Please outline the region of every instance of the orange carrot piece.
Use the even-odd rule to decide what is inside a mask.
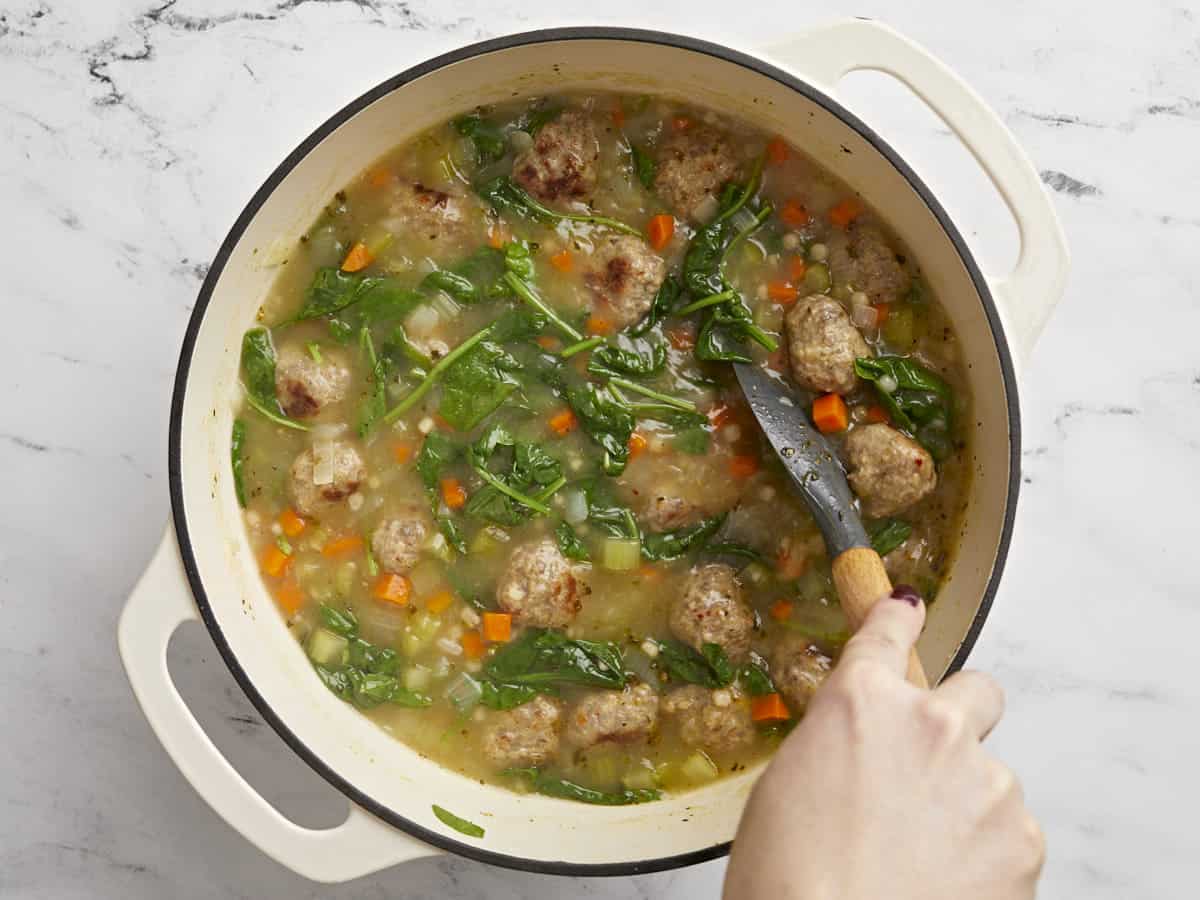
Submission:
[[[341,270],[347,272],[357,272],[367,267],[373,260],[373,256],[368,248],[362,241],[357,241],[350,249],[342,263]]]
[[[511,640],[512,630],[512,615],[508,613],[496,612],[483,612],[482,617],[482,637],[489,642],[505,642]]]
[[[612,325],[608,320],[602,317],[593,315],[587,320],[586,327],[586,331],[590,334],[596,336],[605,335],[612,331]]]
[[[344,535],[330,540],[321,548],[321,554],[327,558],[331,558],[350,554],[361,550],[364,545],[362,537],[358,535]]]
[[[454,601],[454,596],[448,589],[442,589],[429,597],[425,602],[425,606],[427,610],[435,614],[440,614],[450,607]]]
[[[663,573],[659,567],[651,564],[644,564],[638,571],[638,576],[647,581],[654,582],[661,580]]]
[[[889,315],[890,311],[890,303],[880,303],[873,306],[876,313],[876,327],[882,327]]]
[[[292,560],[291,555],[284,553],[275,543],[264,548],[260,560],[262,570],[271,577],[280,577],[286,572]]]
[[[756,722],[785,721],[791,718],[790,713],[780,694],[774,693],[753,698],[751,708],[752,720]]]
[[[759,465],[757,457],[750,455],[738,455],[731,458],[729,464],[729,472],[734,478],[743,479],[751,477],[758,471]]]
[[[560,437],[564,436],[573,430],[577,424],[577,419],[573,412],[569,409],[565,409],[554,415],[548,420],[548,424],[551,430]]]
[[[489,245],[494,249],[501,249],[508,240],[509,236],[506,229],[503,225],[496,223],[489,227],[487,238]]]
[[[549,350],[554,350],[560,346],[560,342],[556,337],[548,335],[543,335],[536,338],[536,342],[542,349]]]
[[[789,260],[788,269],[789,279],[794,283],[800,282],[803,278],[807,270],[807,264],[802,256],[796,255]]]
[[[299,516],[292,508],[288,507],[281,512],[278,518],[278,521],[285,535],[290,538],[297,537],[302,534],[307,525],[306,520]]]
[[[367,179],[370,186],[377,189],[385,187],[392,181],[393,177],[392,173],[388,169],[380,168],[372,171]]]
[[[768,159],[771,163],[780,164],[786,161],[790,155],[790,151],[785,141],[779,137],[774,137],[768,143],[766,147],[766,151]]]
[[[866,421],[873,424],[878,423],[886,424],[890,422],[890,418],[886,410],[881,405],[873,404],[866,410]]]
[[[769,298],[774,301],[785,305],[789,305],[798,299],[798,290],[794,285],[789,282],[775,279],[768,282],[767,289],[767,293]]]
[[[305,596],[302,590],[294,580],[288,579],[279,586],[275,593],[275,599],[282,610],[289,615],[294,615],[304,606]]]
[[[675,229],[675,221],[673,216],[666,214],[652,216],[647,225],[647,236],[652,248],[659,252],[666,247],[673,237]]]
[[[830,222],[836,227],[844,229],[852,222],[861,215],[864,210],[862,204],[855,198],[846,198],[831,208],[828,214]]]
[[[785,202],[779,213],[780,219],[788,226],[794,228],[800,228],[808,224],[810,220],[810,216],[806,210],[797,200],[792,199]]]
[[[458,479],[451,477],[441,479],[440,485],[442,498],[446,505],[451,509],[457,509],[462,507],[466,503],[467,497],[466,492],[461,483]]]
[[[691,119],[686,116],[677,116],[672,118],[671,123],[672,128],[676,131],[684,131],[691,127],[692,123]]]
[[[624,127],[625,121],[625,113],[621,104],[618,101],[610,113],[612,124],[619,129]]]
[[[780,599],[770,607],[769,612],[772,618],[781,622],[785,621],[791,617],[794,605],[791,601],[784,599]]]
[[[646,437],[639,432],[634,431],[631,435],[628,442],[629,459],[631,461],[635,459],[647,448],[648,444]]]
[[[407,442],[401,442],[394,446],[393,452],[394,458],[397,463],[402,465],[407,463],[412,458],[413,452],[413,448],[411,444]]]
[[[695,345],[695,336],[694,332],[686,328],[666,329],[666,336],[673,347],[678,350],[685,351],[692,349]]]
[[[720,404],[711,408],[707,411],[706,416],[713,427],[718,429],[729,422],[734,416],[734,411],[732,407],[726,404]]]
[[[563,273],[570,273],[574,267],[574,259],[572,255],[569,251],[564,249],[550,257],[550,261],[554,268]]]
[[[403,575],[385,572],[380,574],[372,586],[371,595],[375,599],[402,606],[408,603],[411,595],[412,587],[410,580]]]
[[[476,631],[469,631],[464,633],[460,640],[460,644],[467,658],[473,660],[481,659],[485,652],[485,646],[481,635]]]
[[[835,393],[828,393],[814,400],[812,408],[812,415],[815,426],[823,433],[832,433],[844,431],[848,427],[849,417],[846,405],[842,397]]]

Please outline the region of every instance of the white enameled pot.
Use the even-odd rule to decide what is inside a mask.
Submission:
[[[1002,123],[967,86],[929,54],[885,26],[855,19],[806,32],[775,48],[766,59],[684,37],[625,29],[581,28],[534,32],[476,44],[417,66],[368,92],[328,120],[284,161],[255,195],[222,244],[202,289],[183,344],[173,398],[169,465],[173,523],[121,616],[118,641],[130,682],[155,732],[184,775],[220,815],[267,854],[310,879],[339,882],[414,858],[448,851],[516,868],[567,874],[631,874],[685,865],[726,853],[746,797],[762,766],[689,793],[637,807],[590,807],[480,784],[442,768],[396,741],[322,686],[261,583],[233,491],[229,463],[229,431],[238,397],[239,342],[274,277],[269,249],[304,232],[333,193],[386,150],[444,119],[480,104],[562,90],[599,88],[687,98],[788,137],[869,199],[909,246],[960,336],[975,403],[970,444],[974,475],[960,548],[918,648],[932,681],[961,665],[983,623],[1004,564],[1019,489],[1020,434],[1015,371],[1062,292],[1067,266],[1065,240],[1035,170]],[[895,152],[834,98],[839,78],[858,68],[890,72],[926,101],[963,140],[1006,201],[1019,229],[1020,251],[1014,270],[1000,280],[984,278],[943,207]],[[224,759],[189,711],[171,681],[165,661],[168,639],[181,622],[202,618],[228,666],[255,706],[295,752],[352,800],[349,819],[328,831],[298,827],[276,811]],[[484,839],[467,839],[434,817],[433,803],[486,827]]]

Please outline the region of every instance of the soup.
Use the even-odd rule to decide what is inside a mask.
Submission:
[[[608,93],[529,98],[455,118],[393,150],[338,194],[292,250],[241,349],[245,401],[231,437],[234,481],[267,586],[323,685],[421,753],[473,778],[589,803],[635,804],[706,783],[768,754],[799,718],[847,639],[822,538],[746,408],[729,363],[754,363],[786,381],[845,463],[873,542],[894,580],[912,583],[932,600],[950,560],[968,485],[964,437],[969,405],[956,337],[910,255],[862,199],[782,139],[683,103]]]

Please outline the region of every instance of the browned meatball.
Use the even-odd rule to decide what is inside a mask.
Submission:
[[[848,479],[868,516],[881,517],[895,514],[913,505],[933,491],[937,482],[935,464],[929,453],[918,443],[890,426],[878,423],[855,427],[847,437],[845,446],[850,466]]]
[[[854,366],[856,358],[870,356],[869,348],[842,305],[832,298],[821,294],[813,294],[798,301],[785,317],[792,375],[800,386],[816,392],[846,394],[853,390],[858,381]]]
[[[277,359],[275,381],[278,401],[285,414],[293,418],[306,418],[316,415],[324,406],[341,401],[346,394],[351,378],[351,373],[339,356],[329,352],[324,353],[319,364],[306,349],[294,346],[286,346],[280,350]]]
[[[478,208],[466,195],[433,189],[418,182],[399,184],[384,224],[391,231],[407,234],[417,238],[423,244],[422,248],[436,255],[466,253],[464,241],[476,232],[483,221]]]
[[[508,566],[497,587],[497,602],[504,611],[512,613],[518,624],[537,627],[564,627],[573,620],[581,608],[580,591],[570,564],[551,539],[521,546],[512,554]]]
[[[590,196],[596,187],[599,155],[599,144],[594,127],[589,117],[578,111],[566,111],[537,131],[532,146],[513,160],[513,179],[536,198],[545,202],[580,200]]]
[[[728,470],[727,457],[717,454],[694,455],[688,454],[645,454],[639,458],[636,465],[629,466],[618,481],[621,497],[636,510],[640,520],[652,531],[666,531],[689,525],[734,508],[741,496],[741,482],[726,477]],[[696,485],[704,485],[704,492],[698,495]]]
[[[427,526],[418,514],[410,512],[405,515],[384,520],[371,536],[371,550],[378,564],[386,571],[402,574],[409,572],[417,563],[422,545],[427,535]]]
[[[738,167],[737,159],[727,138],[723,133],[706,126],[693,126],[683,130],[672,132],[660,146],[657,156],[657,170],[654,184],[656,193],[671,208],[685,218],[693,221],[710,218],[715,211],[715,200],[722,186],[736,174]]]
[[[357,449],[345,442],[335,441],[325,447],[323,454],[328,453],[328,458],[318,459],[315,448],[309,448],[297,456],[290,470],[290,490],[296,510],[304,515],[318,515],[321,511],[353,494],[366,476],[366,467]]]
[[[843,232],[836,232],[828,242],[828,261],[833,280],[837,284],[851,284],[855,290],[866,292],[872,304],[895,302],[909,290],[910,277],[881,231],[873,226],[852,224]]]
[[[641,684],[619,691],[596,691],[581,698],[567,716],[566,739],[577,747],[586,748],[606,741],[630,743],[646,739],[657,728],[659,697],[649,685]]]
[[[797,712],[802,712],[807,706],[812,696],[832,669],[832,659],[800,634],[791,634],[783,637],[776,646],[771,657],[771,675],[777,689]]]
[[[500,769],[516,766],[540,765],[553,758],[558,753],[562,711],[560,702],[538,694],[530,701],[513,709],[492,714],[483,732],[482,749],[489,762]]]
[[[732,699],[728,690],[711,691],[697,685],[689,685],[673,691],[664,698],[662,708],[664,713],[677,717],[681,740],[686,744],[719,753],[729,751],[750,744],[755,734],[749,703],[746,699]]]
[[[641,238],[630,235],[618,235],[600,238],[583,271],[584,282],[600,302],[608,305],[615,328],[620,329],[638,321],[650,310],[654,297],[666,274],[666,263]]]
[[[674,602],[669,611],[668,623],[671,630],[679,639],[698,650],[707,642],[720,645],[730,660],[736,663],[744,660],[748,655],[755,622],[752,610],[742,599],[741,589],[732,567],[718,562],[695,567],[689,574],[682,593]]]

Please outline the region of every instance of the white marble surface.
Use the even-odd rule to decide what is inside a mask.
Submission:
[[[1200,690],[1194,648],[1200,617],[1192,569],[1200,503],[1200,279],[1196,250],[1200,234],[1200,22],[1183,0],[1117,8],[1089,2],[859,2],[851,6],[775,0],[736,17],[728,3],[702,0],[648,15],[645,0],[533,2],[182,0],[2,0],[0,13],[0,304],[0,722],[0,897],[115,897],[716,898],[724,863],[642,878],[584,882],[507,872],[453,859],[420,862],[337,888],[311,886],[262,856],[216,818],[167,760],[133,701],[114,650],[115,617],[167,519],[166,453],[167,397],[180,337],[206,266],[228,226],[268,170],[324,117],[366,88],[423,57],[483,37],[545,24],[594,22],[659,26],[752,45],[831,15],[872,14],[896,24],[944,58],[1004,114],[1052,185],[1075,255],[1070,289],[1028,368],[1024,387],[1025,485],[1005,583],[971,664],[993,671],[1009,689],[1010,711],[992,746],[1021,776],[1050,841],[1043,896],[1115,900],[1194,897],[1200,841],[1192,807],[1200,796]],[[341,799],[298,762],[253,712],[198,627],[177,636],[173,670],[218,742],[271,799],[307,825],[336,822]],[[898,91],[858,75],[847,86],[941,193],[994,272],[1011,258],[1013,241],[953,139]]]

